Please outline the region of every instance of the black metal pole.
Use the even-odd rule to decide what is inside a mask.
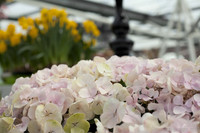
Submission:
[[[129,28],[128,19],[124,16],[123,11],[123,0],[116,0],[116,14],[115,19],[112,25],[112,30],[116,37],[110,44],[111,49],[115,52],[116,55],[120,56],[129,55],[134,43],[130,40],[127,38],[127,34],[129,30]]]

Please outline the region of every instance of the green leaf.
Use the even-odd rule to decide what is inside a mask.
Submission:
[[[21,55],[23,52],[28,51],[32,51],[33,50],[33,46],[29,45],[25,46],[21,47],[22,48],[18,50],[17,53],[19,55]]]
[[[85,114],[81,113],[77,113],[75,114],[74,114],[68,118],[65,126],[64,127],[64,131],[67,133],[73,133],[72,131],[80,130],[78,131],[81,133],[83,132],[79,129],[81,129],[85,132],[82,133],[87,133],[89,130],[90,125],[88,121],[85,120]],[[72,129],[74,128],[79,128],[77,129]]]
[[[126,87],[126,85],[124,81],[122,80],[121,79],[119,83],[124,87]]]
[[[42,53],[40,53],[31,57],[31,60],[35,60],[36,58],[36,60],[41,58],[45,55]]]

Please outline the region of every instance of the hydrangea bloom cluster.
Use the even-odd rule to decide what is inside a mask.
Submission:
[[[5,132],[16,133],[28,132],[33,133],[85,133],[89,132],[104,133],[194,133],[200,133],[200,58],[194,63],[188,61],[183,59],[174,59],[166,62],[161,59],[150,60],[128,56],[120,57],[114,56],[107,60],[100,57],[95,57],[93,61],[82,60],[76,65],[70,68],[66,65],[54,65],[51,69],[47,69],[40,70],[29,78],[18,78],[12,88],[10,95],[3,98],[0,103],[0,130]]]

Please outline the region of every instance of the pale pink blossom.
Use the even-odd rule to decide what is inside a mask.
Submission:
[[[113,98],[112,98],[108,100],[107,101],[104,105],[103,112],[103,113],[100,117],[101,121],[104,126],[104,127],[109,128],[109,129],[114,127],[117,124],[121,122],[123,117],[124,117],[125,113],[125,107],[124,103],[117,100]]]
[[[155,59],[151,60],[128,56],[121,57],[113,56],[107,60],[105,58],[95,57],[94,60],[83,60],[71,68],[66,65],[54,65],[49,69],[40,70],[29,78],[18,78],[12,87],[11,93],[0,101],[0,131],[3,127],[10,126],[9,133],[25,132],[27,130],[34,132],[47,132],[51,131],[60,132],[64,132],[63,128],[69,117],[76,113],[81,113],[85,114],[85,118],[91,125],[94,121],[97,127],[96,133],[162,133],[199,133],[200,117],[200,68],[199,57],[195,63],[182,59],[174,59],[169,61],[165,61],[161,59]],[[84,130],[78,130],[82,132]]]
[[[38,86],[42,86],[46,84],[51,82],[51,78],[53,74],[52,74],[51,70],[46,68],[47,69],[39,70],[35,75],[36,82],[40,85]]]
[[[100,77],[99,79],[95,81],[97,88],[97,89],[100,93],[104,95],[105,94],[109,93],[112,89],[112,84],[109,78],[107,77]]]
[[[52,66],[51,69],[53,75],[59,78],[66,78],[70,76],[69,71],[70,73],[70,69],[67,65],[61,64],[57,66],[55,65]]]

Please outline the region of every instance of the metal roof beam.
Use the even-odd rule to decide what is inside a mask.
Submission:
[[[41,7],[52,8],[52,7],[65,8],[69,14],[86,18],[86,19],[90,19],[97,22],[101,23],[109,27],[110,27],[112,23],[108,16],[109,15],[105,16],[99,14],[95,14],[95,16],[87,13],[88,12],[84,12],[77,9],[73,9],[69,7],[67,7],[61,3],[59,4],[61,5],[55,4],[57,5],[52,4],[54,3],[44,2],[48,0],[16,0],[16,1],[37,6]],[[143,25],[133,26],[130,25],[130,34],[142,35],[147,36],[151,38],[163,38],[164,36],[163,34],[151,32],[153,31],[148,29],[147,30],[143,30]],[[169,39],[175,40],[179,40],[181,38],[179,37],[175,36]],[[73,1],[75,5],[76,4],[78,0],[69,0],[73,3]],[[114,9],[112,6],[112,12],[113,10],[111,17],[114,13]],[[157,24],[157,26],[155,25],[156,28],[160,27]],[[57,0],[55,1],[59,1],[61,0]],[[52,0],[52,1],[56,2],[53,0]],[[85,0],[80,0],[83,1]]]
[[[62,6],[67,7],[74,9],[83,11],[96,13],[101,15],[104,16],[113,16],[115,15],[115,11],[114,7],[107,5],[93,2],[82,0],[38,0],[40,1],[47,2],[53,4]],[[147,14],[125,9],[126,10],[124,10],[129,19],[136,20],[143,22],[145,22],[150,21],[160,25],[163,26],[167,25],[168,20],[163,17],[152,16]]]

